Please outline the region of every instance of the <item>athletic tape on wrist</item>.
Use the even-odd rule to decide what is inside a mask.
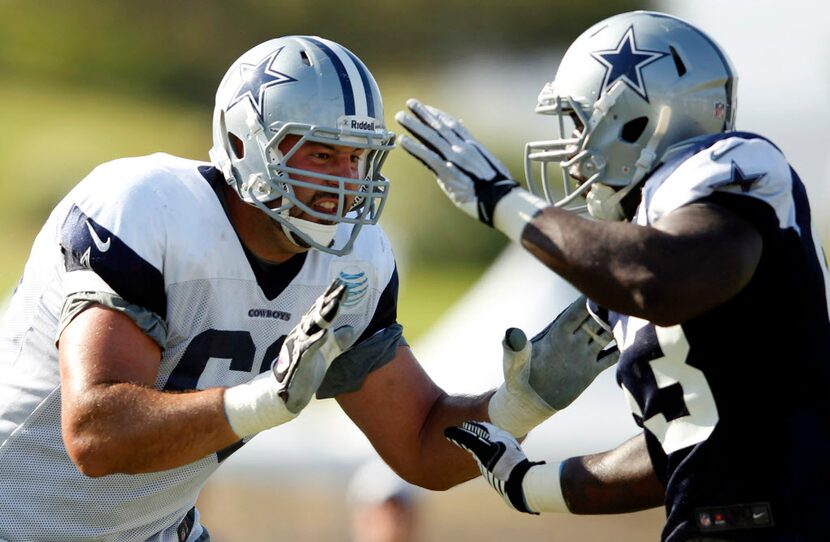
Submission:
[[[493,222],[494,226],[514,242],[520,242],[522,233],[528,222],[543,209],[549,206],[548,202],[521,188],[516,188],[500,199],[495,208]]]
[[[224,407],[225,413],[231,427],[240,438],[248,437],[267,429],[280,425],[294,418],[298,415],[288,410],[283,400],[278,395],[277,383],[271,371],[266,371],[249,382],[226,389],[224,393]]]
[[[562,463],[544,463],[533,466],[526,472],[522,482],[522,487],[526,504],[531,511],[539,513],[546,512],[570,513],[562,493],[561,484],[561,469]]]
[[[493,424],[509,432],[516,437],[523,437],[532,429],[552,416],[556,411],[539,398],[529,395],[518,397],[508,389],[504,382],[496,391],[490,399],[488,405],[488,416]]]

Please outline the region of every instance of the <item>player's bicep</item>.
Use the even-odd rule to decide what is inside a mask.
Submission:
[[[369,374],[358,391],[338,395],[336,399],[345,412],[367,437],[384,460],[401,473],[418,462],[421,445],[421,433],[433,407],[444,392],[429,378],[408,347],[399,346],[393,360]]]
[[[92,386],[118,382],[128,382],[151,387],[155,382],[161,358],[161,347],[137,325],[135,321],[126,314],[100,305],[96,305],[88,308],[73,318],[63,330],[58,340],[62,393],[70,395],[82,394]]]
[[[761,233],[752,223],[725,207],[707,201],[684,206],[664,216],[653,227],[669,236],[668,249],[658,256],[664,261],[662,277],[674,292],[672,296],[676,311],[689,317],[697,315],[734,297],[749,283],[761,258],[763,243]]]

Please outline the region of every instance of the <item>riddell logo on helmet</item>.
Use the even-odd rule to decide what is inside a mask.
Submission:
[[[343,116],[338,119],[338,127],[341,129],[367,131],[375,131],[378,127],[374,118],[365,116]]]
[[[374,122],[370,121],[366,121],[350,120],[350,128],[360,130],[367,130],[374,131],[375,127]]]

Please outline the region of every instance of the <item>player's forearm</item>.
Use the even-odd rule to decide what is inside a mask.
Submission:
[[[664,489],[654,473],[646,448],[645,437],[641,434],[624,443],[614,450],[597,454],[572,458],[565,461],[561,470],[561,481],[562,493],[570,511],[576,514],[608,514],[625,513],[652,508],[662,505],[664,500]]]
[[[753,225],[714,205],[693,204],[673,212],[651,226],[589,220],[563,210],[549,207],[532,219],[522,234],[523,246],[547,266],[601,305],[617,312],[645,319],[659,325],[673,325],[697,316],[737,294],[751,279],[761,254],[762,240]]]
[[[163,392],[129,383],[97,384],[75,398],[71,405],[65,403],[62,424],[64,440],[71,459],[87,476],[100,476],[117,473],[135,474],[161,471],[191,463],[230,445],[239,440],[228,424],[223,408],[223,390],[218,388],[195,392],[177,393]]]

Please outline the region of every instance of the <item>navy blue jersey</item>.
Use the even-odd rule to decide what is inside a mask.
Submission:
[[[697,140],[678,149],[647,180],[635,220],[640,225],[653,224],[676,209],[694,202],[713,202],[752,222],[763,238],[763,253],[749,285],[729,301],[678,326],[660,327],[638,318],[612,313],[606,315],[622,351],[616,375],[638,424],[643,427],[654,469],[665,487],[667,520],[662,539],[673,542],[703,537],[726,540],[825,540],[830,513],[830,369],[825,343],[830,334],[827,291],[828,275],[823,251],[811,223],[810,209],[803,184],[777,148],[764,138],[746,133],[729,133]]]

